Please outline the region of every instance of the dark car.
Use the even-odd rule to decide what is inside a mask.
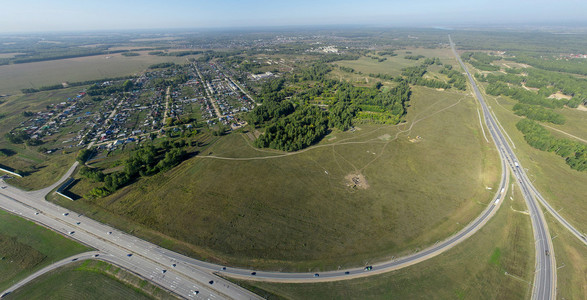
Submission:
[[[348,275],[351,273],[348,271],[347,271],[343,274]]]
[[[315,272],[314,277],[319,277],[319,275],[320,274],[316,273]]]
[[[130,257],[134,254],[130,253],[126,255],[128,256],[129,257]]]
[[[209,284],[213,284],[214,282],[215,281],[211,280],[210,279]]]
[[[364,271],[368,271],[372,270],[373,267],[371,266],[366,266],[364,269]]]
[[[251,272],[251,276],[252,274],[253,276],[256,275],[256,272]]]

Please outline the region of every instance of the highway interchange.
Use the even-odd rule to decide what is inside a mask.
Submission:
[[[508,165],[520,187],[529,208],[536,244],[536,269],[533,292],[533,299],[554,299],[556,294],[556,264],[551,239],[542,212],[538,206],[538,200],[567,228],[585,244],[585,236],[575,229],[552,209],[531,183],[503,135],[484,100],[466,66],[459,57],[449,36],[450,44],[457,59],[467,74],[476,96],[483,110],[486,125],[499,151],[502,167],[502,177],[495,197],[481,215],[456,234],[430,247],[407,256],[375,264],[368,271],[364,267],[316,273],[296,273],[268,272],[228,267],[193,259],[163,248],[135,237],[46,201],[45,196],[70,176],[77,166],[76,162],[56,184],[38,191],[26,192],[10,186],[0,190],[0,208],[31,220],[93,248],[98,251],[79,255],[78,259],[98,259],[115,264],[172,292],[178,296],[188,299],[259,299],[260,297],[216,275],[220,274],[241,279],[281,282],[314,282],[342,280],[368,276],[400,269],[441,254],[466,239],[480,229],[495,213],[503,201],[509,182]],[[77,257],[73,257],[60,262],[51,269],[67,263]],[[10,292],[25,283],[25,281],[5,291]]]

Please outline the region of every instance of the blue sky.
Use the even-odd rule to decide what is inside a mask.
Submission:
[[[409,26],[419,25],[427,26],[523,24],[528,23],[547,23],[551,25],[558,23],[586,22],[587,0],[508,0],[468,0],[413,0],[409,1],[389,0],[323,0],[304,0],[298,1],[268,0],[209,0],[205,1],[171,0],[164,1],[144,0],[105,0],[99,1],[77,0],[20,0],[16,1],[2,0],[0,4],[0,32],[136,29],[167,28],[203,28],[255,26],[320,25],[350,24],[355,25]]]

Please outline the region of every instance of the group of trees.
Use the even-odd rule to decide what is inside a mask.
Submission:
[[[486,87],[486,93],[490,95],[497,96],[502,95],[511,97],[513,99],[526,104],[538,105],[549,108],[562,108],[566,103],[566,101],[562,99],[561,100],[551,99],[547,98],[536,93],[522,88],[510,87],[506,84],[501,82],[497,82],[491,83]]]
[[[131,153],[130,157],[124,161],[124,167],[122,171],[114,172],[107,175],[96,169],[92,169],[85,167],[80,170],[80,175],[95,181],[104,182],[104,186],[92,189],[85,197],[90,199],[102,197],[106,196],[127,185],[138,178],[152,175],[169,170],[183,161],[187,154],[184,147],[187,144],[182,140],[172,143],[165,141],[159,149],[152,145],[145,146]]]
[[[410,90],[409,83],[400,77],[397,86],[391,89],[384,89],[380,82],[371,87],[357,87],[347,82],[329,79],[325,76],[330,70],[330,66],[320,63],[316,63],[291,76],[268,81],[261,86],[259,98],[263,101],[262,105],[255,108],[248,116],[250,123],[256,126],[267,126],[265,132],[255,142],[256,147],[266,147],[288,151],[296,151],[315,143],[325,135],[331,127],[344,131],[352,127],[353,121],[358,115],[360,119],[382,123],[397,124],[405,113],[406,106],[410,96]],[[314,106],[316,102],[327,105],[327,109]],[[365,113],[361,113],[361,108],[368,109]],[[304,89],[299,89],[296,85],[303,85]],[[434,59],[429,61],[434,64]]]
[[[404,57],[405,59],[414,60],[418,60],[426,57],[422,55],[405,55]]]
[[[500,57],[493,56],[482,52],[466,52],[461,55],[462,59],[470,63],[474,67],[480,70],[487,71],[499,71],[500,67],[490,64],[494,61],[500,59]]]
[[[309,105],[304,105],[296,110],[292,115],[280,119],[266,128],[265,133],[260,136],[255,142],[255,146],[260,147],[277,149],[285,151],[296,151],[309,146],[321,139],[327,133],[328,127],[328,113],[315,106]]]
[[[545,57],[542,53],[533,55],[529,53],[515,53],[514,57],[508,58],[517,62],[527,64],[540,69],[559,72],[563,72],[576,74],[583,75],[587,75],[587,61],[584,59],[564,59],[552,57]]]
[[[461,72],[452,69],[452,65],[445,65],[440,71],[441,74],[446,74],[449,78],[448,84],[452,84],[453,87],[459,90],[466,90],[467,87],[466,78]]]
[[[567,139],[557,139],[546,129],[534,121],[527,119],[522,119],[515,125],[524,135],[524,137],[528,144],[537,149],[544,151],[553,152],[564,158],[567,164],[573,169],[580,171],[587,171],[587,145]]]
[[[428,66],[432,63],[434,63],[434,60],[428,59],[424,63],[418,66],[407,67],[403,69],[401,75],[404,76],[408,83],[415,85],[424,86],[434,88],[440,88],[447,89],[451,87],[451,85],[443,81],[438,80],[434,79],[427,79],[422,77],[427,71]]]
[[[159,63],[150,65],[148,68],[149,69],[167,68],[174,67],[176,66],[176,64],[172,62],[162,62],[164,63]]]
[[[87,85],[109,81],[118,81],[122,80],[131,79],[133,76],[122,76],[124,77],[105,78],[94,80],[83,81],[77,82],[70,82],[65,85],[61,84],[57,84],[48,86],[44,86],[37,88],[29,88],[21,89],[21,93],[22,92],[26,94],[30,93],[34,93],[42,91],[47,91],[52,90],[63,89],[67,86],[68,87],[73,87]]]
[[[264,123],[273,121],[277,119],[288,115],[294,112],[294,108],[293,104],[289,101],[285,100],[280,102],[268,100],[269,101],[264,101],[263,105],[255,107],[248,116],[250,123],[256,125],[260,125]]]
[[[533,120],[549,122],[555,124],[565,124],[565,119],[563,115],[557,113],[550,109],[545,108],[541,106],[525,104],[521,103],[516,103],[513,108],[515,114],[521,116],[525,116],[528,118]]]

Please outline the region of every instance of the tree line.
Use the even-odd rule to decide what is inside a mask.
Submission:
[[[151,176],[168,170],[180,164],[188,154],[184,148],[187,144],[182,139],[173,143],[168,141],[164,141],[159,148],[152,145],[145,146],[131,153],[129,158],[124,161],[122,171],[114,172],[107,175],[96,169],[90,169],[84,166],[80,171],[80,175],[96,182],[104,182],[104,186],[94,188],[84,197],[90,199],[104,197],[129,184],[140,177]]]
[[[553,152],[564,158],[566,163],[573,169],[579,171],[587,171],[587,145],[567,139],[560,139],[556,138],[545,128],[534,121],[527,119],[521,119],[515,126],[524,134],[524,138],[529,145],[537,149],[544,151]]]
[[[563,115],[554,112],[553,110],[545,108],[541,106],[525,104],[521,103],[516,103],[513,108],[515,114],[521,116],[525,116],[530,119],[538,121],[542,121],[549,122],[555,124],[565,124],[565,119]]]

